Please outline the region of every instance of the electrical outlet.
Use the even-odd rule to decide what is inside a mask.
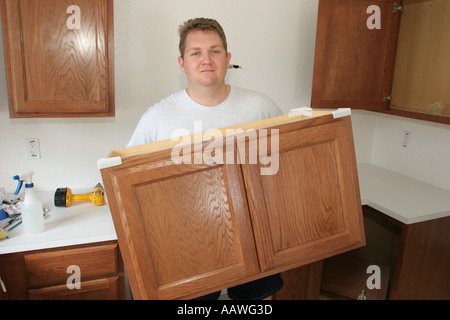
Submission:
[[[413,132],[407,131],[403,131],[402,134],[402,138],[401,147],[404,148],[409,148],[410,141],[409,143],[409,141],[411,137],[412,133]]]
[[[41,158],[40,151],[40,147],[39,138],[29,138],[27,139],[26,140],[26,145],[27,159],[39,159]]]

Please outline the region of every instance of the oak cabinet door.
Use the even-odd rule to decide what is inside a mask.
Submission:
[[[400,3],[400,0],[320,0],[319,2],[312,92],[311,103],[312,108],[335,108],[350,107],[355,109],[384,110],[388,108],[390,102],[383,98],[383,94],[389,96],[391,92],[392,80],[400,12],[394,12],[394,3]],[[374,19],[380,23],[379,29],[372,26]]]
[[[279,137],[278,173],[270,175],[261,175],[262,164],[248,164],[249,151],[245,153],[246,161],[242,166],[255,236],[256,245],[262,272],[279,267],[305,265],[360,246],[365,243],[360,199],[351,127],[350,116],[335,120],[331,119],[328,123],[315,124],[306,120],[297,124],[304,126],[287,130],[280,126]],[[269,148],[273,154],[277,151],[273,148]]]
[[[31,1],[17,0],[1,0],[2,23],[10,113],[11,118],[26,117],[70,117],[93,116],[114,116],[113,29],[113,0],[35,0]]]
[[[234,281],[256,274],[259,270],[241,173],[239,165],[175,164],[170,160],[170,150],[157,160],[151,160],[152,155],[136,157],[125,160],[121,166],[101,170],[120,245],[134,298],[141,299],[165,299],[182,298],[194,292],[198,293]]]

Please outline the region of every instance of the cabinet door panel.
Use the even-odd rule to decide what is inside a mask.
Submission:
[[[113,38],[113,3],[109,0],[77,0],[73,1],[37,0],[32,1],[14,0],[1,0],[3,32],[4,37],[6,69],[11,117],[29,117],[92,116],[114,116]],[[80,24],[72,25],[74,21]]]
[[[279,133],[279,169],[275,175],[260,175],[261,165],[244,164],[243,170],[248,192],[251,215],[255,234],[255,239],[262,270],[268,270],[293,263],[297,265],[311,263],[364,244],[364,237],[362,223],[362,215],[350,124],[350,119],[335,121],[331,123],[293,131]]]
[[[111,168],[102,171],[119,240],[134,297],[144,299],[167,299],[178,298],[251,275],[259,271],[245,194],[239,165],[221,165],[211,166],[204,164],[173,164],[169,159],[156,162],[143,160],[139,163],[134,161],[132,168]]]

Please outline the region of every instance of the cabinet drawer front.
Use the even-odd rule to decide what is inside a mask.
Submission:
[[[108,300],[119,299],[119,278],[117,275],[116,277],[104,278],[81,282],[80,289],[68,289],[66,285],[60,285],[36,289],[32,289],[28,291],[29,299],[32,300]]]
[[[98,276],[102,276],[118,272],[117,253],[117,244],[106,245],[90,247],[64,250],[24,255],[25,266],[28,274],[28,287],[35,287],[66,283],[67,279],[73,274],[74,271],[67,273],[68,266],[78,266],[80,269],[80,274],[81,280],[92,277]]]

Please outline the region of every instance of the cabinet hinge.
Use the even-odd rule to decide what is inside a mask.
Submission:
[[[390,95],[385,94],[387,93],[383,93],[382,102],[390,101],[392,96]]]
[[[403,10],[402,6],[401,6],[396,3],[394,3],[394,8],[393,12],[395,13],[398,12],[402,12]]]

